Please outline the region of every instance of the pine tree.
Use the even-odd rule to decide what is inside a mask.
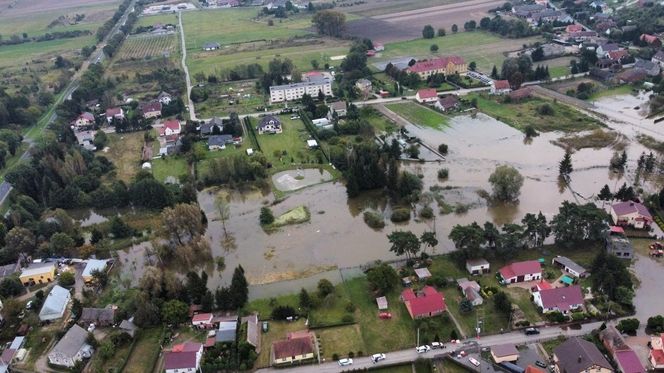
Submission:
[[[301,308],[305,310],[309,310],[312,306],[312,301],[311,297],[307,291],[306,289],[302,288],[299,295],[299,304]]]
[[[494,79],[499,79],[498,71],[496,65],[494,65],[491,74],[491,78]]]
[[[213,308],[214,304],[214,297],[211,291],[207,290],[201,299],[201,307],[203,312],[211,312]]]
[[[559,175],[562,176],[568,176],[573,170],[572,162],[571,157],[571,153],[567,150],[564,156],[559,165]]]
[[[260,213],[259,220],[261,225],[268,225],[273,223],[275,219],[273,214],[270,208],[266,207],[262,207]]]
[[[244,270],[240,264],[235,270],[232,279],[229,291],[232,302],[235,309],[243,307],[246,303],[248,299],[248,283],[245,277]]]
[[[603,201],[609,201],[613,198],[613,194],[611,192],[608,185],[606,184],[605,184],[598,195],[598,198]]]

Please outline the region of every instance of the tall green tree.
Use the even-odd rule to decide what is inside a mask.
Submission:
[[[367,280],[372,290],[381,295],[386,295],[398,285],[399,281],[399,277],[395,269],[387,263],[381,263],[381,264],[369,270],[367,274]]]
[[[184,322],[188,321],[188,310],[189,308],[186,303],[182,302],[183,301],[172,299],[174,300],[169,300],[164,303],[161,308],[161,316],[163,321],[167,323],[177,325]]]
[[[600,193],[598,195],[598,199],[604,201],[610,201],[613,199],[613,195],[610,190],[608,185],[606,184],[605,184],[600,191]]]
[[[344,13],[333,10],[328,9],[319,11],[312,17],[312,22],[317,29],[319,34],[335,37],[341,37],[344,31],[346,24],[346,17]]]
[[[493,192],[493,198],[499,201],[508,202],[513,202],[517,200],[520,194],[520,190],[523,184],[524,178],[514,167],[507,165],[501,165],[496,168],[489,178],[489,182],[492,186]]]
[[[571,153],[568,151],[566,151],[564,156],[560,163],[559,164],[559,175],[562,176],[567,176],[573,172],[573,168],[572,164]]]
[[[435,34],[434,28],[430,25],[426,25],[423,27],[422,34],[423,38],[426,39],[430,39],[434,38]]]
[[[580,205],[566,201],[565,200],[559,208],[559,212],[551,221],[551,226],[556,242],[563,245],[568,246],[584,241],[599,241],[604,238],[604,233],[608,219],[606,212],[598,208],[592,203],[588,203],[584,205]]]
[[[394,231],[387,235],[389,243],[391,244],[390,251],[395,253],[398,256],[405,255],[409,260],[412,255],[416,255],[418,251],[419,253],[421,243],[419,239],[415,234],[410,231]]]
[[[483,229],[475,221],[471,224],[466,226],[460,225],[455,225],[451,231],[449,237],[454,243],[456,248],[464,253],[465,257],[471,259],[481,257],[483,246],[486,242]]]
[[[424,232],[423,232],[420,238],[421,243],[425,245],[425,247],[427,247],[433,249],[438,243],[439,242],[434,231],[426,231]]]
[[[229,290],[229,294],[233,302],[233,308],[237,309],[243,307],[247,303],[248,299],[248,283],[245,276],[245,272],[241,265],[239,265],[235,268],[234,272]]]

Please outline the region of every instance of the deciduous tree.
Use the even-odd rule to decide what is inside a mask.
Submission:
[[[489,182],[492,186],[493,190],[493,198],[499,201],[508,202],[513,202],[517,200],[520,194],[520,190],[523,184],[524,178],[514,167],[507,165],[503,165],[496,167],[495,171],[489,176]]]

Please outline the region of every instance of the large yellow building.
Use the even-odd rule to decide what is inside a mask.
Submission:
[[[54,263],[32,263],[25,269],[21,272],[20,279],[21,283],[25,286],[29,286],[37,284],[47,283],[53,281],[55,277],[56,268]]]
[[[442,74],[448,76],[456,73],[463,74],[467,72],[467,66],[463,58],[459,56],[444,56],[429,60],[418,61],[414,65],[407,68],[407,72],[417,73],[423,81],[434,74]]]

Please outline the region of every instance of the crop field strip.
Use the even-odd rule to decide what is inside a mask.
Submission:
[[[161,35],[145,35],[133,36],[127,39],[121,49],[118,58],[122,60],[126,59],[158,57],[163,55],[164,52],[171,54],[177,50],[177,36],[176,32],[171,34]]]

